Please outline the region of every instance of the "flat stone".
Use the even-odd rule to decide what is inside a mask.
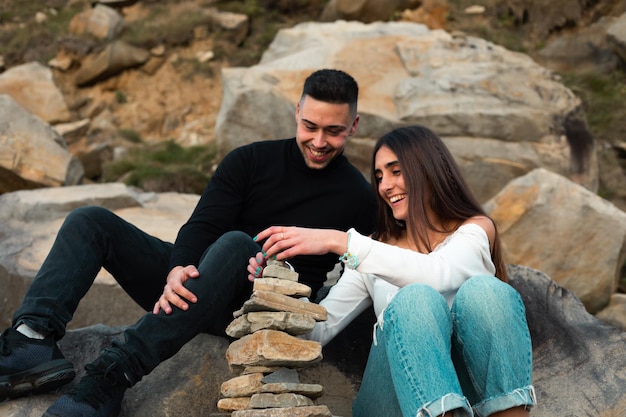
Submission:
[[[299,383],[300,381],[299,376],[297,370],[283,367],[272,373],[263,377],[261,380],[262,383],[267,384],[271,383],[284,382]]]
[[[236,377],[222,383],[220,390],[220,395],[225,398],[248,397],[252,396],[253,394],[261,392],[263,384],[262,380],[265,374],[261,373],[250,373],[252,374],[247,374]]]
[[[291,281],[298,281],[299,275],[298,273],[286,267],[278,265],[273,264],[269,264],[263,269],[262,278],[276,278]]]
[[[324,389],[322,385],[318,384],[289,383],[286,382],[281,382],[277,383],[271,383],[263,384],[261,388],[261,393],[273,393],[277,394],[284,393],[294,393],[304,395],[310,398],[320,398],[324,393]]]
[[[241,372],[242,374],[247,375],[245,374],[257,373],[270,374],[277,371],[282,368],[279,366],[270,366],[252,365],[248,365],[250,366],[245,366]]]
[[[251,397],[239,397],[237,398],[225,398],[218,400],[217,406],[219,411],[226,412],[232,412],[238,410],[250,409],[250,405]]]
[[[281,312],[270,312],[265,311],[261,312],[251,312],[236,318],[229,325],[226,330],[226,334],[234,338],[240,338],[248,334],[254,333],[259,330],[268,329],[284,331],[292,335],[300,335],[308,333],[315,327],[315,319],[308,315],[299,313]]]
[[[312,399],[300,394],[290,393],[282,393],[278,394],[270,393],[260,393],[252,395],[249,402],[249,408],[275,408],[296,407],[311,406],[315,405]]]
[[[236,369],[240,367],[257,365],[266,366],[305,367],[322,360],[322,347],[318,342],[301,339],[280,331],[270,330],[262,330],[230,343],[225,355],[231,369]]]
[[[332,417],[332,414],[326,405],[319,405],[317,406],[289,407],[285,408],[254,409],[250,410],[242,410],[232,412],[232,417]]]
[[[257,290],[274,292],[290,296],[303,297],[309,297],[311,294],[311,288],[304,284],[294,281],[277,278],[259,278],[254,281],[253,290]]]
[[[240,310],[234,312],[234,316],[237,317],[243,314],[255,311],[284,311],[296,313],[300,313],[309,315],[318,321],[327,321],[327,312],[325,308],[317,304],[300,300],[287,296],[266,291],[255,291],[251,296],[244,304]]]

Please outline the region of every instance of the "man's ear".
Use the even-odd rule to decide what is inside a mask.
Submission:
[[[296,124],[298,124],[299,118],[300,104],[299,100],[296,105],[295,118]]]
[[[356,133],[358,126],[360,118],[361,117],[357,114],[349,130],[348,135],[348,136],[352,136]]]

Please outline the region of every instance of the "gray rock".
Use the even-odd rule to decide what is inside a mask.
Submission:
[[[625,409],[624,396],[626,389],[626,333],[603,323],[587,313],[579,299],[574,294],[559,286],[545,274],[523,266],[509,265],[510,282],[521,294],[527,309],[527,317],[532,337],[534,366],[533,379],[539,403],[530,414],[534,417],[577,416],[622,416]],[[216,411],[220,385],[231,377],[224,355],[229,344],[226,339],[202,334],[193,339],[172,358],[159,366],[125,395],[121,417],[141,417],[171,415],[209,416]],[[326,392],[316,403],[327,405],[334,415],[351,416],[351,404],[359,385],[362,365],[350,370],[339,357],[359,364],[367,355],[367,350],[351,350],[345,346],[370,345],[367,341],[371,336],[371,328],[368,324],[354,334],[348,329],[324,348],[325,359],[316,365],[298,372],[302,383],[322,384]],[[108,327],[99,325],[68,332],[60,344],[62,350],[82,375],[83,366],[94,358],[101,348],[108,345],[113,338],[121,336],[121,328]],[[4,417],[24,417],[41,414],[56,398],[73,386],[75,382],[53,393],[18,399],[0,404],[0,414]]]
[[[621,59],[622,63],[626,63],[626,13],[624,13],[610,25],[606,33],[607,41],[614,51],[619,57]]]
[[[82,63],[80,69],[75,75],[75,85],[82,86],[106,79],[123,71],[143,64],[148,61],[150,54],[147,50],[133,46],[122,41],[117,40],[107,45],[103,50],[88,56]]]
[[[594,191],[598,188],[597,164],[593,152],[593,139],[587,128],[580,99],[560,82],[554,73],[539,65],[528,56],[475,37],[450,34],[441,30],[430,30],[424,25],[406,22],[382,22],[370,23],[338,21],[331,23],[306,22],[279,31],[258,64],[249,68],[226,68],[222,70],[223,98],[216,124],[216,140],[220,154],[259,138],[277,138],[293,136],[293,115],[304,78],[318,68],[334,67],[346,70],[358,80],[362,92],[359,97],[360,124],[355,137],[348,142],[346,154],[365,175],[369,178],[371,143],[394,127],[412,124],[426,125],[444,138],[455,143],[453,153],[469,183],[476,186],[480,201],[485,201],[496,193],[501,186],[515,177],[540,167],[559,173]],[[485,171],[495,180],[485,182]],[[478,150],[492,149],[485,155]]]

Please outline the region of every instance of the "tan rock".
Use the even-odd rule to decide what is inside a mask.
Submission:
[[[122,41],[117,40],[109,44],[101,51],[92,55],[87,56],[83,61],[79,70],[75,75],[75,85],[82,86],[118,74],[124,70],[144,64],[150,57],[150,53],[146,50],[134,46]]]
[[[243,315],[237,318],[230,323],[226,330],[226,334],[236,339],[263,329],[281,330],[293,335],[299,335],[308,333],[313,330],[315,323],[315,319],[305,314],[282,312],[251,312]]]
[[[253,394],[249,402],[249,408],[273,408],[296,407],[311,406],[315,405],[312,399],[300,394],[290,393],[282,393],[278,394],[268,393]]]
[[[252,374],[243,375],[236,377],[222,383],[220,390],[220,395],[225,398],[248,397],[256,393],[261,392],[263,386],[262,379],[264,375],[263,373],[250,373]]]
[[[255,291],[251,296],[244,304],[240,310],[234,312],[234,316],[238,317],[243,314],[256,311],[284,311],[296,313],[300,313],[309,315],[318,321],[323,321],[327,320],[327,312],[325,308],[317,304],[300,300],[287,296],[266,291]]]
[[[608,306],[596,314],[597,318],[607,323],[624,331],[626,331],[626,294],[620,293],[616,293],[611,295]]]
[[[228,412],[232,412],[237,410],[241,410],[249,408],[250,402],[250,397],[241,397],[237,398],[223,398],[218,401],[217,406],[219,411]]]
[[[72,117],[62,92],[56,84],[52,70],[38,62],[31,62],[13,67],[0,74],[0,94],[6,94],[10,96],[25,109],[48,123],[68,122]]]
[[[232,412],[232,417],[332,417],[332,414],[326,405],[320,405],[318,406],[290,407],[286,408],[276,408],[262,409],[242,410]]]
[[[562,176],[544,169],[537,169],[512,181],[483,207],[499,225],[503,243],[508,263],[527,266],[544,272],[560,285],[570,290],[583,302],[590,313],[596,313],[608,305],[610,297],[617,289],[618,273],[626,258],[626,213],[594,193]],[[538,221],[543,226],[537,227]]]
[[[311,293],[311,288],[304,284],[289,280],[267,277],[269,278],[263,278],[255,279],[253,289],[255,290],[274,292],[290,296],[303,297],[309,297]]]
[[[56,187],[64,185],[73,185],[81,182],[84,174],[83,166],[77,158],[69,152],[63,138],[46,123],[36,116],[30,113],[9,95],[0,94],[0,194],[22,189],[41,187]],[[45,204],[46,200],[41,200],[41,204]]]
[[[322,360],[322,352],[321,345],[317,342],[297,338],[286,333],[273,330],[262,330],[232,342],[226,352],[226,359],[232,369],[255,365],[268,366],[304,367]]]
[[[113,40],[122,30],[124,26],[124,21],[122,16],[114,9],[110,7],[99,4],[92,8],[90,8],[74,16],[70,22],[69,28],[71,33],[78,34],[88,33],[99,39]]]
[[[274,264],[269,264],[263,269],[262,278],[277,278],[292,281],[297,281],[299,276],[298,273],[286,267]]]
[[[241,373],[245,375],[248,374],[261,373],[265,374],[269,374],[277,371],[282,368],[279,366],[270,366],[250,365],[252,366],[248,366],[244,367]]]

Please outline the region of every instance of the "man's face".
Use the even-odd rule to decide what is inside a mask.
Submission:
[[[323,169],[337,156],[342,153],[346,144],[348,137],[353,135],[356,131],[359,119],[358,115],[353,119],[350,115],[349,104],[334,104],[316,100],[306,95],[303,100],[297,105],[296,114],[296,121],[297,125],[296,140],[307,166],[313,169]]]

